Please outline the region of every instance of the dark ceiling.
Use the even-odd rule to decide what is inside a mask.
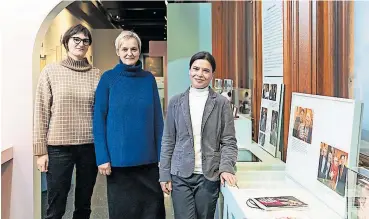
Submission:
[[[91,1],[75,1],[66,8],[76,17],[86,22],[94,29],[118,29],[133,30],[140,36],[142,43],[142,51],[147,54],[149,50],[149,41],[167,41],[166,10],[166,5],[164,0],[160,1],[127,1],[93,0]],[[166,1],[169,3],[193,3],[206,2],[208,1]]]
[[[165,1],[108,1],[102,0],[100,1],[76,1],[71,4],[67,8],[72,14],[82,20],[86,21],[93,29],[118,29],[133,30],[140,36],[142,43],[142,52],[148,52],[149,41],[166,41],[166,6]]]

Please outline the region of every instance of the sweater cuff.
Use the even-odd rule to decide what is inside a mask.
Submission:
[[[164,170],[160,169],[159,173],[160,175],[159,182],[167,182],[171,181],[171,178],[170,169]]]
[[[219,174],[220,174],[224,172],[225,172],[235,175],[235,169],[232,167],[228,165],[221,165],[219,169]]]
[[[47,145],[45,144],[37,143],[39,144],[34,144],[33,147],[34,156],[39,156],[48,154],[47,147]]]
[[[99,166],[106,163],[111,163],[110,159],[108,158],[98,158],[97,156],[96,162],[97,166]]]

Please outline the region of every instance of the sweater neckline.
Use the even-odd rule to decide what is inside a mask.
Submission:
[[[85,58],[81,60],[75,60],[72,58],[68,56],[67,58],[61,61],[61,65],[68,68],[72,70],[78,71],[82,71],[82,72],[90,70],[92,67],[89,63],[87,59],[88,58]]]
[[[135,77],[140,75],[140,72],[142,72],[142,62],[139,60],[137,61],[135,65],[128,65],[124,64],[121,60],[119,60],[119,64],[117,66],[119,69],[121,74],[128,77]]]
[[[208,86],[204,88],[195,88],[191,86],[190,89],[190,94],[191,94],[195,96],[207,96],[209,93],[209,88]]]

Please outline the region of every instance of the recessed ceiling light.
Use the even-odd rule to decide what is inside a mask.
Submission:
[[[155,10],[153,13],[154,14],[156,14]]]

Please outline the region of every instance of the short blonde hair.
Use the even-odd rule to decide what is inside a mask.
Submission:
[[[123,41],[131,38],[137,39],[136,40],[138,44],[139,50],[141,53],[141,39],[139,37],[135,32],[131,31],[123,30],[116,39],[115,42],[115,47],[117,52],[119,50],[121,46]]]

